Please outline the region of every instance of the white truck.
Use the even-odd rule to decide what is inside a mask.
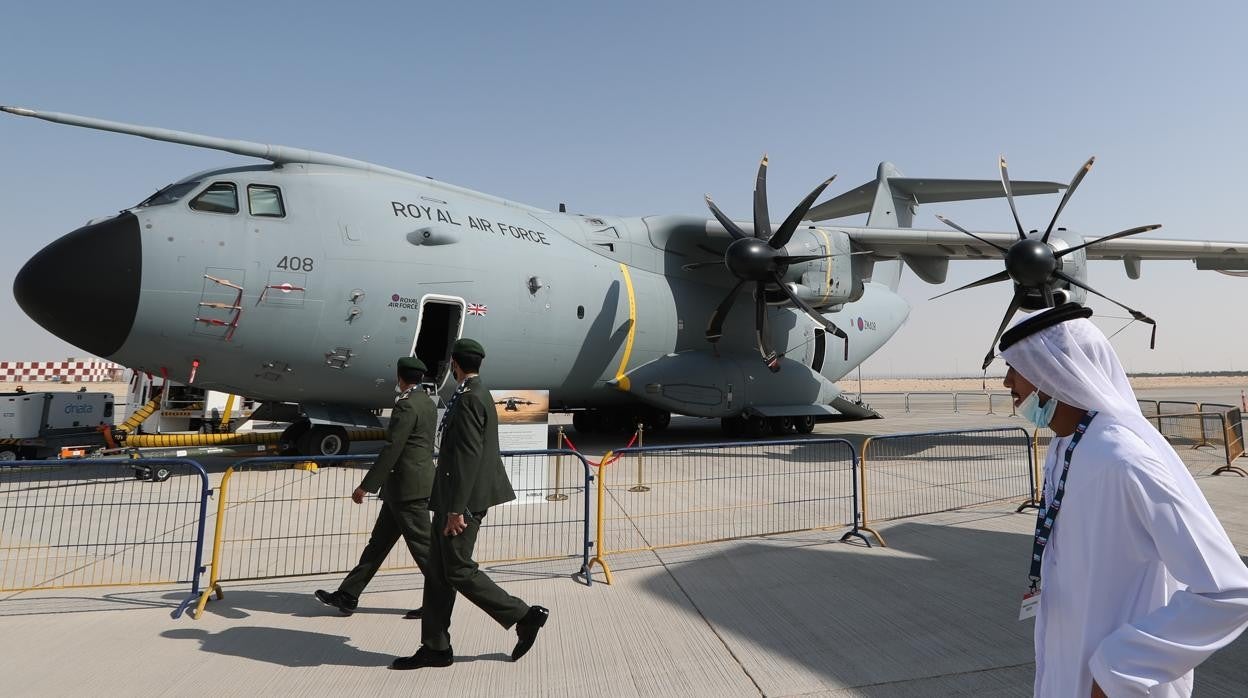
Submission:
[[[63,447],[74,446],[98,447],[106,443],[101,427],[112,429],[115,397],[110,393],[89,393],[85,389],[78,392],[26,392],[0,393],[0,461],[57,457]]]

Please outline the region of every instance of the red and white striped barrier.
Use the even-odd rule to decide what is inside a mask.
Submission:
[[[125,368],[118,364],[101,360],[90,360],[84,361],[68,360],[56,362],[0,362],[0,382],[47,382],[51,381],[72,382],[114,382],[124,380]]]

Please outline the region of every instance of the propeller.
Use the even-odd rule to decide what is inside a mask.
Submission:
[[[708,322],[705,339],[713,343],[721,339],[724,322],[740,290],[751,281],[755,288],[755,327],[758,349],[767,367],[773,372],[779,371],[782,354],[776,352],[770,343],[767,318],[766,292],[769,285],[779,288],[793,304],[807,314],[828,332],[845,340],[845,357],[848,358],[848,335],[797,296],[783,281],[783,274],[790,265],[836,256],[837,254],[815,255],[788,255],[783,248],[790,240],[816,200],[836,177],[831,177],[820,184],[798,204],[773,234],[770,223],[766,191],[766,178],[768,159],[764,154],[758,170],[753,200],[753,235],[749,235],[719,209],[708,193],[705,200],[711,212],[734,239],[724,252],[722,261],[691,263],[683,268],[690,269],[722,263],[740,280],[719,304]]]
[[[1146,315],[1100,293],[1082,281],[1062,271],[1062,257],[1103,242],[1158,229],[1160,225],[1139,226],[1059,250],[1048,243],[1059,216],[1095,161],[1095,157],[1090,158],[1081,166],[1072,179],[1042,236],[1028,237],[1021,222],[1014,201],[1005,156],[1000,156],[999,165],[1002,184],[1019,236],[1018,240],[1005,247],[976,235],[943,216],[936,216],[942,223],[1000,251],[1007,269],[932,298],[934,300],[958,291],[1008,280],[1013,280],[1015,287],[1013,298],[985,356],[982,369],[986,370],[994,357],[996,343],[1004,332],[1014,314],[1022,307],[1029,294],[1036,293],[1042,298],[1045,307],[1055,306],[1054,287],[1064,282],[1068,286],[1077,287],[1107,300],[1128,311],[1134,319],[1153,326],[1150,348],[1155,347],[1156,322]]]

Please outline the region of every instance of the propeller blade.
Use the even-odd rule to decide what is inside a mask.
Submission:
[[[792,303],[804,312],[830,333],[845,340],[844,358],[848,361],[848,335],[835,324],[821,315],[794,293],[777,273],[774,277],[774,281],[787,296]]]
[[[1079,250],[1105,241],[1133,235],[1158,229],[1162,227],[1159,223],[1138,227],[1126,230],[1089,241],[1074,247],[1065,249],[1057,252],[1055,256],[1059,258]]]
[[[766,192],[766,173],[768,160],[765,153],[759,166],[754,193],[754,238],[765,240],[770,238],[772,233],[770,225]]]
[[[774,351],[770,343],[767,315],[767,307],[765,295],[765,282],[758,280],[756,291],[756,333],[758,348],[768,369],[774,373],[780,371],[780,361],[781,355]]]
[[[706,331],[706,338],[708,342],[715,343],[722,337],[722,328],[728,312],[732,306],[738,293],[746,281],[742,280],[736,284],[726,297],[721,302],[712,315]]]
[[[1019,217],[1016,208],[1008,174],[1007,165],[1005,157],[1003,155],[999,157],[999,165],[1003,187],[1019,233],[1020,239],[1027,239]]]
[[[1046,282],[1041,288],[1042,297],[1047,308],[1051,308],[1056,307],[1055,300],[1051,286]]]
[[[995,248],[1004,254],[1007,252],[1007,248],[987,240],[969,231],[950,220],[938,214],[937,213],[936,218],[948,226],[965,234],[983,243]]]
[[[929,301],[938,299],[956,292],[976,287],[1009,280],[1010,276],[1007,270],[1002,271],[958,288],[938,295],[929,299]]]
[[[800,223],[806,216],[815,201],[837,176],[833,175],[818,186],[793,210],[781,225],[769,242],[770,246],[774,249],[780,249],[788,243]]]
[[[689,271],[699,268],[714,265],[720,265],[724,264],[723,260],[716,260],[712,261],[705,261],[686,264],[682,266],[682,270]]]
[[[1150,342],[1150,349],[1155,349],[1156,327],[1156,321],[1139,311],[1133,309],[1097,291],[1079,280],[1060,271],[1055,271],[1054,276],[1065,281],[1070,284],[1081,288],[1088,292],[1098,296],[1124,309],[1131,315],[1133,319],[1153,326]]]
[[[735,240],[748,237],[740,227],[723,213],[714,203],[710,195],[708,193],[705,197],[708,206],[715,217],[723,226]]]
[[[982,370],[986,371],[995,356],[995,350],[998,340],[1004,332],[1010,320],[1020,307],[1025,296],[1026,292],[1021,286],[1016,285],[1014,295],[1002,321],[990,345],[990,349],[986,355],[983,363]]]
[[[1090,170],[1095,160],[1095,156],[1093,156],[1078,170],[1064,194],[1043,236],[1042,241],[1047,243],[1050,235],[1061,212],[1082,180]]]

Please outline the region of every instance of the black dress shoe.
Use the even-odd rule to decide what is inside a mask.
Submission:
[[[423,607],[408,611],[403,617],[405,619],[419,619],[423,618]]]
[[[517,661],[527,653],[533,645],[539,631],[545,624],[549,616],[549,610],[540,606],[532,606],[524,618],[519,621],[516,626],[518,641],[511,655],[513,661]]]
[[[450,666],[454,663],[453,650],[449,648],[443,651],[432,650],[422,645],[415,654],[409,657],[400,657],[395,659],[389,667],[395,670],[409,670],[430,667],[445,667]]]
[[[358,601],[349,597],[340,590],[335,591],[331,593],[324,590],[316,590],[314,596],[324,604],[337,608],[342,614],[348,616],[352,615],[358,604]]]

